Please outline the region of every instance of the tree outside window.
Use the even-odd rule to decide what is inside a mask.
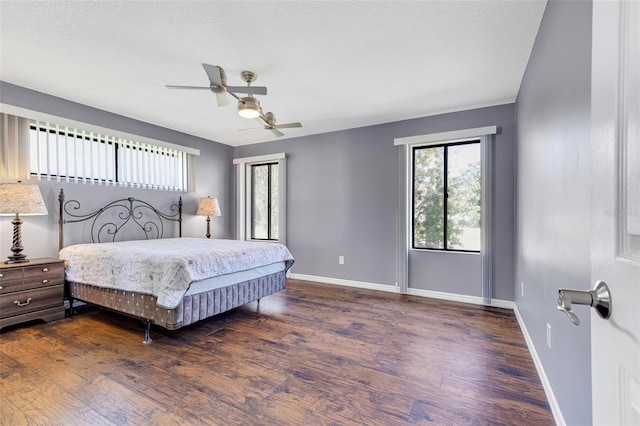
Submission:
[[[278,188],[279,176],[278,163],[270,163],[266,164],[256,164],[251,166],[252,191],[251,210],[251,238],[265,240],[278,240],[278,235],[279,193],[279,186]]]
[[[453,144],[413,148],[413,248],[464,251],[480,251],[481,190],[480,147],[479,141],[472,141]]]

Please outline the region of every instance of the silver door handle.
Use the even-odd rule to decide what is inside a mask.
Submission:
[[[599,281],[595,283],[593,290],[587,291],[583,291],[564,289],[558,289],[558,302],[557,309],[564,312],[576,326],[580,325],[580,321],[576,314],[571,310],[572,304],[587,305],[594,307],[600,316],[604,319],[610,318],[612,309],[612,304],[610,292],[607,284],[603,281]]]

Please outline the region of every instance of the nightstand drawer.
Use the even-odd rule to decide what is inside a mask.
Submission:
[[[64,262],[57,262],[59,263],[54,263],[42,265],[26,266],[28,267],[23,268],[25,280],[32,277],[36,277],[46,275],[50,276],[53,275],[62,275],[64,272]]]
[[[23,272],[23,268],[14,268],[12,269],[4,269],[0,270],[0,286],[8,286],[10,282],[14,281],[18,281],[22,283]]]
[[[24,273],[24,290],[46,286],[63,284],[64,280],[64,265],[61,261],[60,263],[32,266],[26,267],[23,269]]]
[[[40,289],[23,291],[1,295],[0,298],[0,314],[2,318],[31,312],[53,307],[59,306],[63,303],[64,289],[63,285],[45,287]]]
[[[0,285],[0,294],[19,291],[23,290],[23,281],[21,277],[20,279],[12,280],[11,281],[7,280],[3,281]]]

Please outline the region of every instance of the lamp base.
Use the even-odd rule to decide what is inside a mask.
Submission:
[[[29,262],[29,259],[23,254],[19,256],[8,256],[9,260],[8,260],[3,263],[8,264],[24,263]]]
[[[17,212],[11,223],[13,224],[13,244],[10,250],[14,253],[10,256],[8,256],[9,260],[4,263],[11,264],[28,262],[26,255],[22,253],[23,249],[21,238],[21,224],[23,223]]]

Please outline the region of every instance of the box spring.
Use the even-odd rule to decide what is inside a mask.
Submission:
[[[276,273],[223,287],[185,296],[180,304],[171,310],[157,305],[155,296],[116,289],[100,287],[92,285],[72,282],[68,282],[69,295],[73,298],[147,320],[170,330],[174,330],[190,324],[262,298],[285,288],[285,270]]]

